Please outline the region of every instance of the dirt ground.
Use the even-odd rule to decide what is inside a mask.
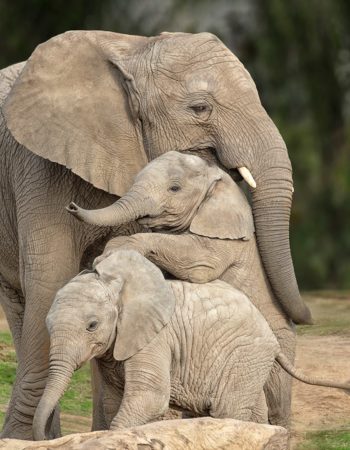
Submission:
[[[335,389],[308,385],[294,380],[293,389],[292,412],[292,448],[296,446],[297,442],[301,441],[306,431],[316,431],[324,429],[332,429],[350,426],[350,398],[348,393]],[[297,345],[296,366],[309,374],[334,380],[345,381],[350,380],[350,337],[338,336],[299,336]]]
[[[5,317],[0,305],[0,332],[3,331],[9,331],[9,328]]]
[[[311,331],[302,329],[298,339],[296,361],[296,366],[311,375],[342,381],[350,381],[350,297],[345,296],[329,298],[315,296],[307,299],[316,322],[316,326]],[[299,443],[307,431],[327,430],[350,427],[350,398],[348,393],[339,390],[307,385],[294,380],[292,411],[292,449]],[[88,431],[90,422],[89,418],[63,415],[63,428],[67,431]],[[5,319],[0,309],[0,332],[8,329]]]

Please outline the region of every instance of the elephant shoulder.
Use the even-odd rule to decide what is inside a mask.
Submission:
[[[225,311],[225,315],[230,316],[239,311],[239,315],[246,316],[255,312],[255,307],[244,293],[224,282],[219,280],[199,284],[176,280],[171,280],[170,283],[175,296],[177,309],[186,310],[190,313],[196,315],[210,310]]]

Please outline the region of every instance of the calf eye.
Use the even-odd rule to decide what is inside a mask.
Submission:
[[[90,332],[95,331],[97,329],[98,323],[96,320],[94,320],[90,322],[87,327],[86,330]]]
[[[208,109],[207,105],[194,105],[196,106],[192,106],[191,109],[196,113],[200,113],[206,111]]]
[[[172,192],[177,192],[181,190],[181,187],[177,185],[174,185],[172,186],[168,189]]]

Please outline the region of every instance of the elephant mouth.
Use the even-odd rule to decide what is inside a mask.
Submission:
[[[235,182],[239,182],[243,180],[243,178],[239,172],[237,168],[232,168],[228,169],[223,165],[218,157],[216,149],[213,147],[194,147],[181,151],[181,153],[190,154],[200,157],[210,164],[214,164],[218,166],[222,170],[229,174]]]
[[[152,220],[155,216],[147,215],[145,215],[138,219],[137,218],[137,222],[145,228],[147,229],[151,228]]]
[[[175,223],[174,220],[171,220],[172,215],[170,215],[165,212],[164,215],[147,215],[143,216],[136,221],[141,225],[147,230],[151,230],[156,231],[161,230],[170,229],[175,232],[182,228],[186,228],[182,225],[181,220],[176,221],[179,223]],[[166,223],[170,219],[169,225]]]
[[[228,172],[232,179],[236,182],[241,182],[243,179],[242,175],[239,172],[237,168],[233,169],[229,169]]]

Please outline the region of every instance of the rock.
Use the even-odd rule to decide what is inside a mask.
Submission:
[[[35,442],[12,439],[0,439],[0,449],[13,450],[54,450],[58,449],[71,450],[175,450],[181,449],[192,450],[282,450],[287,449],[288,431],[282,427],[245,422],[232,419],[215,419],[207,418],[172,420],[150,423],[146,425],[115,431],[99,431],[95,432],[69,435],[55,440]]]

